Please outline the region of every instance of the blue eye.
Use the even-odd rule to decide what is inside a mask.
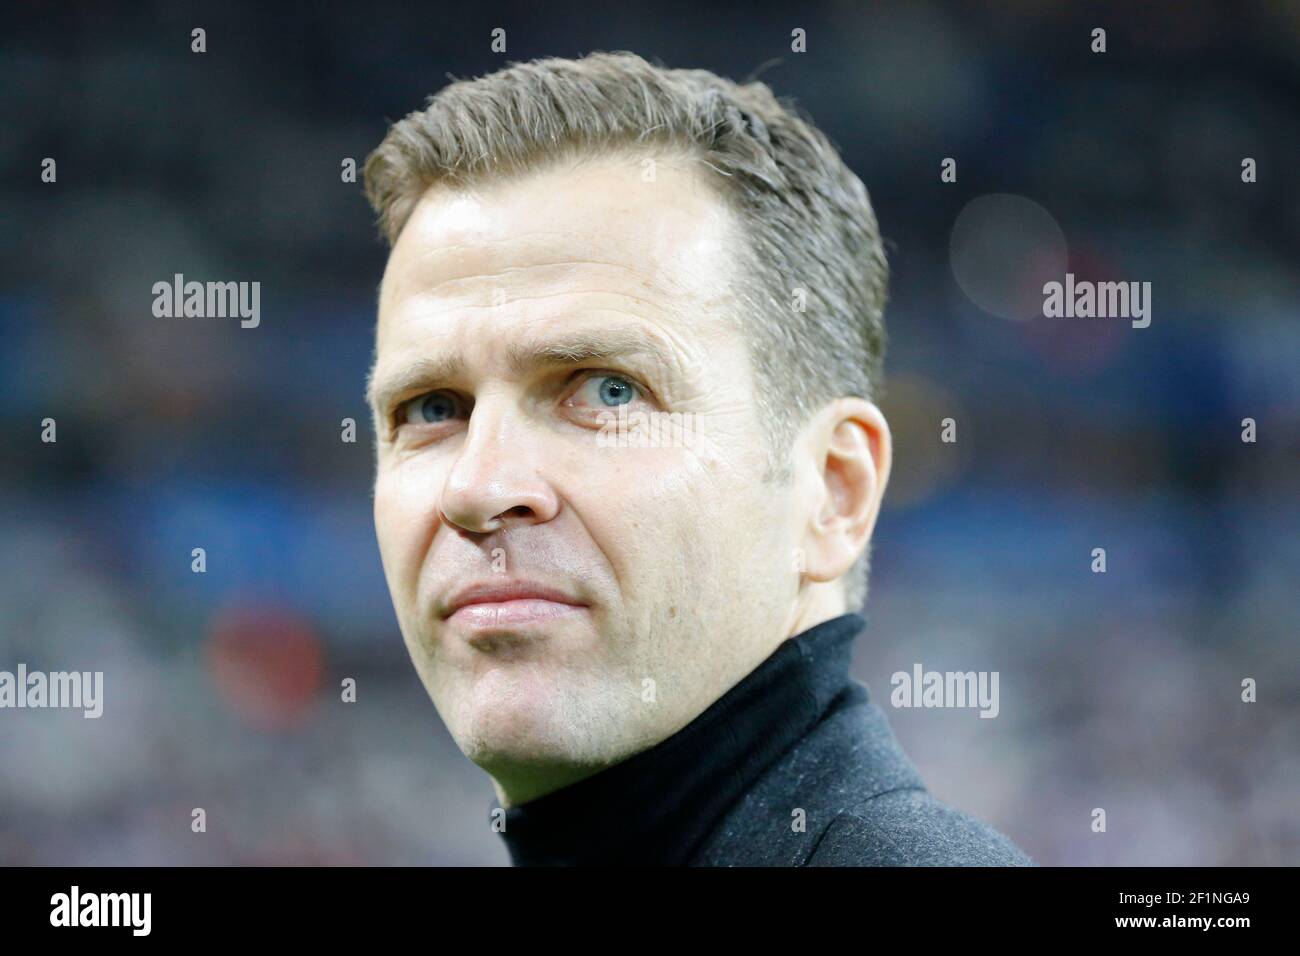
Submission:
[[[623,379],[611,376],[600,379],[599,393],[601,400],[606,404],[615,406],[628,403],[633,399],[635,392],[635,387]]]
[[[420,424],[434,424],[451,419],[459,413],[460,404],[458,398],[452,393],[444,391],[438,391],[419,396],[405,403],[399,414],[399,423]]]
[[[589,378],[583,385],[581,391],[589,391],[594,384],[595,388],[594,396],[600,404],[609,407],[615,407],[630,403],[634,398],[638,397],[639,391],[636,386],[623,377],[614,375],[596,375]]]

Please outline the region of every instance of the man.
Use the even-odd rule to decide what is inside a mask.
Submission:
[[[866,689],[847,676],[851,641],[863,625],[867,547],[890,471],[890,429],[872,398],[880,382],[887,269],[868,195],[822,134],[780,106],[763,84],[736,85],[703,71],[664,70],[626,53],[542,60],[449,86],[394,126],[366,164],[366,189],[392,250],[381,285],[374,365],[367,388],[378,434],[374,510],[382,560],[405,644],[435,706],[462,751],[491,776],[499,804],[491,814],[516,864],[1029,864],[1004,836],[930,797]]]

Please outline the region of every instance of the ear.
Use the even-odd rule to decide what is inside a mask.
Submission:
[[[892,457],[892,439],[886,419],[876,404],[860,398],[841,398],[828,405],[809,424],[809,441],[819,475],[811,485],[814,497],[804,537],[805,579],[818,582],[833,581],[848,572],[869,542],[889,477]]]

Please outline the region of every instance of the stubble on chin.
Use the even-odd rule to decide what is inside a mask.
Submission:
[[[548,671],[547,666],[534,663],[500,662],[481,674],[459,674],[436,690],[444,705],[438,708],[464,756],[495,777],[545,772],[588,773],[626,758],[640,746],[636,739],[644,735],[642,702],[632,681],[588,671],[575,673],[565,668]]]

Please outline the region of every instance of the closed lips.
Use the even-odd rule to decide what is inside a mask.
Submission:
[[[542,601],[578,607],[586,606],[582,602],[560,590],[521,582],[510,584],[490,584],[474,585],[456,593],[448,603],[444,617],[450,616],[463,607],[484,604],[494,604],[515,601]]]

